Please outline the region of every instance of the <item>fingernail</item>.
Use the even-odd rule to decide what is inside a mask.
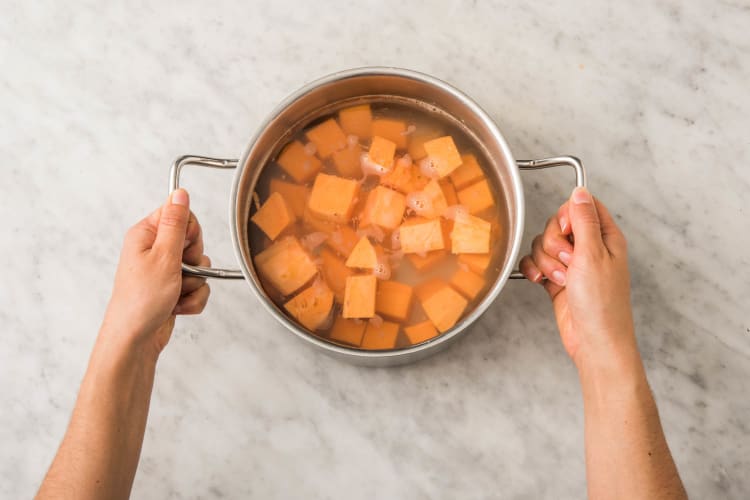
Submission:
[[[171,196],[171,203],[176,205],[189,206],[189,199],[188,195],[186,191],[182,189],[178,189],[173,192]]]
[[[592,203],[592,199],[591,195],[585,187],[578,187],[574,189],[572,196],[572,200],[575,204],[579,204]]]
[[[560,223],[561,229],[564,233],[566,231],[568,224],[568,220],[566,216],[561,216],[560,219]]]
[[[537,271],[532,280],[533,282],[538,283],[541,281],[542,277],[542,273],[539,271]]]
[[[192,242],[189,240],[185,240],[183,248],[184,249],[188,248],[191,244]]]
[[[552,281],[561,286],[565,286],[566,278],[564,271],[556,270],[552,272]]]
[[[558,255],[559,259],[563,264],[568,265],[569,265],[571,259],[571,255],[567,252],[565,251],[561,251]]]

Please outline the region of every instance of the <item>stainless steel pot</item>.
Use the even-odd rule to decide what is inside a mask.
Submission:
[[[335,73],[308,84],[284,100],[270,115],[250,141],[239,160],[186,156],[178,157],[170,171],[170,192],[178,187],[181,169],[189,165],[236,170],[229,202],[229,213],[233,245],[240,269],[207,268],[183,264],[184,274],[223,279],[245,279],[271,315],[300,338],[331,355],[360,365],[387,366],[408,363],[428,356],[446,347],[480,317],[497,296],[508,279],[524,278],[513,267],[518,257],[524,226],[524,196],[519,170],[569,166],[575,170],[577,187],[586,184],[584,167],[576,157],[566,156],[536,160],[515,160],[502,135],[493,121],[472,99],[447,83],[427,75],[408,70],[384,67],[366,67]],[[308,122],[337,108],[345,101],[355,102],[363,98],[375,98],[421,106],[451,118],[482,146],[504,194],[500,201],[506,204],[509,226],[502,236],[506,249],[500,273],[482,301],[464,318],[449,331],[425,343],[407,348],[379,351],[368,351],[336,345],[309,333],[285,315],[270,299],[261,285],[252,262],[248,234],[248,221],[253,192],[262,168],[288,140]]]

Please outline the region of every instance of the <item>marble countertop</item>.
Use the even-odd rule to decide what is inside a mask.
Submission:
[[[124,231],[165,198],[169,163],[183,153],[237,157],[262,118],[288,93],[323,74],[361,65],[391,65],[423,71],[449,81],[471,95],[498,121],[517,159],[572,153],[586,161],[593,191],[609,205],[629,238],[635,310],[639,341],[671,449],[693,498],[748,498],[750,494],[750,346],[748,194],[750,187],[750,30],[750,11],[744,2],[690,1],[605,3],[577,0],[543,8],[526,2],[405,3],[401,1],[357,2],[239,2],[4,2],[0,19],[0,214],[0,253],[4,262],[0,299],[3,346],[0,350],[0,498],[32,496],[62,436],[108,296]],[[480,322],[450,349],[422,363],[394,369],[365,369],[338,362],[310,349],[274,322],[242,282],[212,282],[212,300],[202,317],[182,318],[159,365],[146,438],[133,498],[581,498],[585,496],[582,407],[576,373],[561,347],[544,291],[527,282],[510,282]],[[234,263],[225,215],[231,174],[192,171],[185,176],[214,263]],[[523,173],[527,200],[527,241],[569,192],[571,177],[559,172]]]

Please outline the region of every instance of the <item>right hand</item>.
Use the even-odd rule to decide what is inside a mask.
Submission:
[[[543,285],[551,298],[558,327],[564,347],[577,366],[591,358],[605,364],[622,345],[631,352],[636,349],[630,299],[630,287],[625,238],[605,206],[584,188],[576,188],[569,199],[547,223],[545,230],[533,240],[531,253],[522,259],[520,269],[529,280]]]

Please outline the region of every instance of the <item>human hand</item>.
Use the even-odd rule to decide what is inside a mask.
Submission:
[[[586,360],[593,359],[601,363],[610,362],[612,353],[620,352],[623,345],[629,353],[636,352],[630,297],[630,287],[625,238],[605,206],[584,188],[576,188],[567,202],[561,206],[557,214],[548,220],[545,230],[533,240],[531,253],[522,259],[520,269],[529,280],[543,285],[551,298],[563,345],[579,369]]]
[[[106,312],[103,330],[115,335],[118,339],[144,346],[157,356],[168,342],[173,328],[176,314],[197,314],[203,311],[209,297],[210,289],[203,278],[182,276],[181,262],[204,266],[210,265],[210,259],[202,254],[204,250],[201,227],[189,208],[189,196],[185,190],[179,189],[172,193],[166,203],[131,228],[126,234],[115,279],[112,295]]]

